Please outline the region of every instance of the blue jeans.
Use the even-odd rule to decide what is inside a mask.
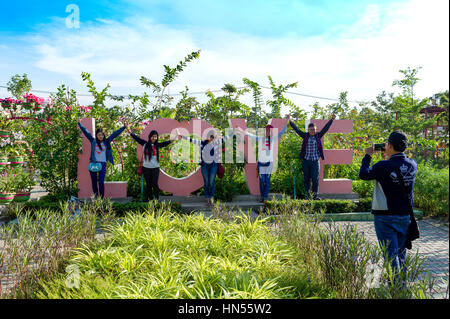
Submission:
[[[201,172],[204,180],[204,188],[205,198],[213,198],[215,193],[215,178],[217,173],[218,165],[217,163],[212,163],[210,164],[204,163],[201,168]]]
[[[319,160],[303,160],[302,165],[302,167],[304,175],[304,183],[306,195],[308,198],[310,195],[311,181],[312,179],[312,187],[313,197],[316,198],[319,190],[319,172],[320,164]]]
[[[403,268],[406,258],[406,250],[405,245],[407,232],[410,221],[410,215],[374,215],[374,224],[376,233],[380,246],[385,245],[387,249],[388,258],[393,270],[398,274]]]
[[[106,171],[106,162],[101,162],[102,166],[102,170],[99,172],[90,172],[93,194],[98,197],[100,190],[100,194],[101,198],[104,198],[104,188],[105,190],[104,183]]]
[[[264,171],[260,168],[264,167],[264,164],[269,164],[267,163],[262,163],[258,162],[258,168],[260,179],[259,178],[260,186],[260,194],[263,199],[267,201],[270,189],[270,184],[271,174],[261,174],[261,171]]]

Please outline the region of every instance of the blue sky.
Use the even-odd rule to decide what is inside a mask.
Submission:
[[[9,12],[14,13],[0,20],[0,29],[3,34],[17,35],[29,32],[39,32],[40,25],[52,23],[54,17],[66,17],[65,9],[68,4],[76,4],[80,9],[82,23],[95,22],[100,19],[123,21],[130,16],[140,16],[153,19],[156,23],[171,25],[177,28],[193,27],[222,29],[234,32],[240,32],[263,36],[275,36],[290,33],[302,36],[308,36],[320,34],[333,27],[354,23],[368,4],[375,3],[382,6],[393,1],[353,0],[338,1],[326,0],[237,0],[217,1],[205,0],[195,1],[157,0],[135,1],[91,1],[87,0],[75,1],[3,1],[0,5],[1,12]],[[403,2],[406,0],[399,0],[394,2]]]
[[[162,76],[162,64],[172,65],[194,50],[202,50],[200,59],[192,63],[171,87],[171,92],[177,92],[188,85],[193,92],[219,88],[229,82],[242,86],[242,78],[247,77],[267,86],[267,75],[271,75],[277,83],[300,82],[297,92],[328,97],[338,97],[340,91],[348,91],[351,100],[371,100],[382,90],[391,90],[392,81],[400,76],[398,69],[422,66],[418,95],[427,96],[448,88],[448,0],[403,0],[399,1],[351,0],[342,1],[322,0],[287,0],[265,1],[256,0],[198,1],[154,0],[86,1],[27,1],[1,1],[0,12],[8,12],[0,21],[0,85],[4,85],[15,74],[27,73],[32,80],[34,89],[53,90],[63,83],[83,93],[88,91],[79,77],[82,71],[90,72],[99,86],[111,83],[111,93],[136,93],[143,92],[138,80],[142,74],[157,80]],[[76,4],[80,11],[80,29],[66,28],[66,5]],[[312,99],[290,96],[294,102],[307,106],[317,101]],[[0,96],[7,94],[1,87]]]

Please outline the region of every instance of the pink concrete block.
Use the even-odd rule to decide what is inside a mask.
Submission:
[[[322,194],[351,194],[352,192],[352,180],[346,179],[323,179],[323,175],[320,180],[319,183],[319,193]]]
[[[323,165],[340,164],[352,164],[353,160],[353,154],[351,150],[340,149],[340,150],[336,149],[330,150],[325,149],[324,152],[325,161],[320,160]]]
[[[325,160],[320,160],[319,189],[319,193],[326,194],[343,194],[352,193],[352,181],[348,179],[323,179],[324,165],[347,164],[352,164],[353,160],[353,154],[351,150],[324,150],[324,154]],[[335,120],[326,134],[333,133],[351,133],[353,130],[353,121],[349,120]],[[319,132],[329,120],[311,120],[310,123],[315,123]],[[322,142],[323,144],[323,137]]]
[[[327,133],[351,133],[353,130],[353,121],[351,120],[334,120],[332,124]],[[329,120],[319,120],[313,119],[315,120],[311,120],[308,122],[316,124],[318,131],[320,131],[326,124]]]
[[[92,189],[92,185],[90,175],[88,168],[90,158],[91,150],[91,145],[90,141],[89,141],[80,130],[80,134],[82,138],[82,151],[78,157],[78,169],[77,173],[78,179],[78,186],[79,190],[78,194],[78,198],[84,199],[92,197],[93,192]],[[126,181],[122,182],[105,182],[105,198],[123,198],[127,197],[127,182]],[[91,134],[93,137],[95,134],[95,120],[91,118],[83,118],[80,122]]]

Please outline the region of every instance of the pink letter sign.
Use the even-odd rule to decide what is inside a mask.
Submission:
[[[208,133],[212,128],[210,124],[205,121],[198,119],[182,122],[165,118],[155,120],[148,125],[141,134],[141,138],[147,141],[149,133],[153,130],[158,131],[159,135],[172,133],[178,128],[183,136],[194,134],[195,139],[206,139]],[[352,164],[352,152],[348,150],[324,150],[325,161],[321,161],[319,188],[320,193],[352,193],[352,181],[347,179],[323,180],[323,164]],[[200,166],[197,170],[185,178],[175,178],[166,174],[162,169],[158,183],[161,190],[180,196],[187,196],[204,186]],[[254,150],[249,143],[248,137],[244,136],[245,143],[237,143],[237,149],[243,153],[247,163],[244,168],[248,187],[252,195],[260,195],[259,180],[257,173],[257,160]],[[83,135],[83,153],[79,155],[78,172],[79,198],[86,198],[92,195],[90,175],[88,169],[90,153],[90,143]],[[115,198],[120,197],[126,197],[127,182],[105,182],[105,197]],[[353,131],[353,123],[349,120],[336,120],[328,132],[333,133],[348,133]],[[245,119],[230,119],[232,128],[240,127],[245,131],[247,127]],[[278,133],[286,123],[286,119],[272,119],[271,124]],[[89,131],[94,132],[94,124],[93,119],[83,119],[82,123]],[[316,124],[319,130],[326,124],[327,120],[312,120],[311,122]],[[141,158],[143,150],[142,145],[137,146],[137,157]],[[277,159],[279,140],[274,146],[275,162]],[[187,150],[181,150],[182,154]],[[228,150],[233,148],[228,146]]]
[[[244,152],[244,156],[247,160],[247,164],[245,165],[244,170],[250,194],[255,195],[260,195],[259,178],[257,174],[257,161],[255,153],[253,148],[249,146],[249,140],[248,136],[244,136],[245,145],[241,143],[237,145],[237,149]],[[230,119],[233,129],[240,127],[245,131],[247,129],[247,125],[245,119]],[[272,119],[270,123],[274,128],[279,133],[286,123],[286,119]],[[275,162],[277,159],[279,139],[274,146]]]
[[[325,161],[320,160],[319,190],[319,193],[326,194],[348,194],[352,193],[352,180],[346,179],[323,179],[324,164],[352,164],[353,154],[351,150],[324,150]],[[351,133],[353,130],[353,120],[334,120],[331,126],[327,133]],[[311,120],[310,123],[315,123],[319,132],[329,120]],[[305,123],[306,128],[309,123]],[[322,139],[322,145],[323,143],[323,137]]]
[[[78,197],[82,199],[89,198],[93,195],[92,186],[90,175],[88,168],[91,152],[91,143],[80,130],[82,137],[82,153],[78,155],[78,168],[77,172],[78,178],[78,189],[79,187]],[[127,182],[125,181],[121,182],[112,181],[108,182],[105,182],[105,198],[127,198]],[[80,121],[83,126],[94,136],[95,130],[95,120],[91,118],[85,118]]]
[[[178,128],[183,135],[195,134],[194,138],[198,140],[201,135],[201,139],[205,139],[204,133],[206,134],[211,125],[205,121],[198,119],[193,119],[188,122],[179,122],[172,119],[165,118],[161,119],[157,119],[148,125],[141,134],[141,138],[146,141],[148,141],[148,135],[152,130],[156,130],[159,135],[165,134],[169,134]],[[159,188],[167,192],[173,193],[173,195],[186,196],[190,195],[193,192],[203,187],[203,178],[199,167],[199,168],[188,176],[183,178],[175,178],[166,174],[161,168],[158,184]],[[138,158],[141,158],[143,150],[142,146],[138,145],[137,154],[138,152]]]

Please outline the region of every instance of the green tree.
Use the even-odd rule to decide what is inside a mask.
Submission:
[[[23,94],[30,91],[32,89],[32,85],[31,80],[28,79],[27,74],[23,74],[23,76],[16,74],[10,80],[7,84],[7,89],[17,100],[21,100],[23,98]]]
[[[296,106],[295,104],[284,96],[288,89],[297,87],[298,82],[291,83],[286,85],[275,85],[274,81],[273,81],[271,76],[268,76],[273,99],[266,102],[267,105],[271,107],[271,113],[268,115],[273,118],[281,118],[281,109],[282,105],[286,105],[286,106],[295,108]]]

